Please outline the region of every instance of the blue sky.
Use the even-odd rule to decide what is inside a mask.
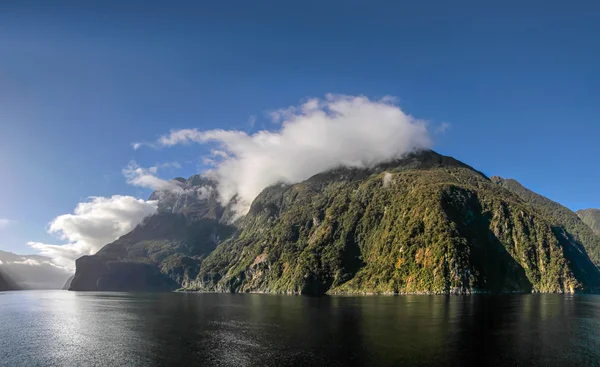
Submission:
[[[599,207],[600,105],[600,30],[598,2],[508,1],[488,5],[481,2],[309,1],[298,2],[264,1],[150,3],[146,2],[61,2],[55,6],[43,2],[0,3],[0,218],[11,220],[0,228],[0,249],[22,253],[34,252],[26,242],[65,243],[47,233],[48,223],[58,216],[70,212],[89,196],[129,195],[146,199],[151,190],[128,185],[121,171],[133,159],[143,168],[177,160],[182,166],[161,169],[161,177],[188,176],[205,168],[201,160],[210,147],[189,144],[166,149],[132,149],[131,142],[153,141],[173,129],[238,129],[251,133],[263,128],[275,129],[264,113],[329,93],[374,97],[395,96],[402,110],[437,127],[446,122],[450,127],[442,134],[432,134],[435,151],[458,158],[489,175],[512,176],[530,188],[573,209]]]

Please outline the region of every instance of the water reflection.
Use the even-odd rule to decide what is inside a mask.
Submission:
[[[600,359],[600,341],[597,335],[600,325],[600,296],[531,295],[450,297],[435,296],[363,297],[330,297],[316,298],[264,295],[196,294],[72,293],[74,292],[0,292],[0,365],[12,366],[25,365],[103,365],[161,366],[166,365],[228,366],[261,366],[312,365],[316,366],[377,365],[384,366],[407,365],[595,365]]]

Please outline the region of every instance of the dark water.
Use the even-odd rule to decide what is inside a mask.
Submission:
[[[186,365],[209,366],[268,366],[308,365],[319,366],[480,365],[561,366],[596,365],[600,364],[600,296],[531,295],[450,297],[436,296],[360,297],[331,297],[317,298],[264,295],[194,294],[77,293],[61,291],[0,292],[0,366],[167,366]]]

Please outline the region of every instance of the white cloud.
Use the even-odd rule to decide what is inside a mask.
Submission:
[[[202,200],[207,199],[211,196],[214,190],[212,187],[208,186],[202,186],[195,188],[196,196],[198,200]]]
[[[211,152],[211,154],[215,157],[225,158],[229,158],[229,154],[226,152],[221,150],[213,149]]]
[[[177,193],[181,193],[184,191],[180,182],[173,180],[165,180],[157,177],[157,175],[159,168],[170,167],[180,168],[180,164],[176,162],[168,163],[147,168],[141,168],[136,162],[132,161],[122,171],[123,175],[126,177],[127,183],[136,186],[157,190],[168,191]]]
[[[131,147],[135,150],[137,150],[144,146],[156,149],[158,148],[156,144],[151,143],[147,142],[133,142],[132,144],[131,142]]]
[[[157,144],[163,146],[182,144],[216,142],[226,154],[211,162],[215,167],[213,174],[219,182],[219,192],[223,202],[228,202],[235,194],[239,194],[241,214],[247,211],[251,202],[264,188],[277,182],[292,183],[302,181],[317,173],[343,165],[353,167],[366,167],[396,158],[413,151],[431,147],[431,141],[425,123],[406,114],[394,104],[394,100],[389,97],[376,101],[363,97],[327,95],[325,99],[310,99],[301,105],[269,112],[273,121],[282,124],[278,131],[260,131],[251,135],[241,131],[219,129],[206,131],[195,129],[172,130],[169,134],[159,138]]]
[[[157,201],[146,201],[129,196],[115,195],[111,197],[91,197],[89,201],[79,203],[72,214],[67,214],[59,216],[50,223],[49,233],[57,235],[69,243],[62,245],[54,245],[35,242],[29,242],[30,246],[40,251],[42,255],[50,257],[58,265],[69,268],[74,268],[74,261],[81,256],[93,254],[105,245],[128,233],[146,217],[157,212]]]
[[[43,265],[38,261],[33,259],[26,259],[22,261],[15,261],[11,263],[14,264],[20,264],[34,266],[39,266]]]
[[[170,135],[161,136],[158,141],[159,144],[163,146],[173,146],[179,144],[188,144],[191,142],[204,142],[203,133],[196,129],[183,129],[179,130],[171,130]]]
[[[435,128],[434,133],[437,134],[442,134],[446,132],[450,127],[450,124],[446,122],[444,122]]]
[[[2,229],[6,228],[11,225],[14,224],[15,221],[8,219],[4,218],[0,218],[0,229]]]

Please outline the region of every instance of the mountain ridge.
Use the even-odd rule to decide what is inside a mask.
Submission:
[[[587,225],[600,237],[600,209],[596,209],[590,208],[592,209],[588,209],[580,210],[576,212],[580,219]]]
[[[150,197],[159,200],[159,213],[113,243],[106,246],[95,255],[78,259],[71,290],[170,290],[317,294],[360,293],[425,293],[588,292],[596,291],[600,282],[600,272],[586,254],[600,252],[596,242],[564,228],[564,223],[528,202],[497,179],[491,179],[467,164],[431,151],[423,151],[367,168],[338,168],[319,173],[297,184],[278,184],[265,188],[252,203],[248,213],[232,225],[232,202],[224,208],[219,201],[214,180],[197,175],[181,181],[183,190],[178,193],[155,192]],[[202,231],[190,233],[188,229],[204,222]]]
[[[517,181],[513,179],[504,179],[498,176],[494,176],[490,179],[497,184],[506,188],[518,196],[537,210],[549,217],[557,224],[568,232],[568,240],[573,241],[576,246],[582,246],[584,250],[596,266],[600,266],[600,237],[585,223],[581,219],[578,214],[558,203],[526,188]]]
[[[430,151],[367,170],[346,169],[341,171],[334,170],[291,186],[273,186],[264,190],[254,201],[239,235],[216,248],[202,264],[198,279],[192,289],[210,291],[299,293],[435,293],[520,292],[561,292],[588,291],[594,289],[600,281],[598,269],[583,256],[583,260],[578,259],[554,233],[551,224],[531,210],[518,196],[494,183],[484,175],[459,161]],[[393,184],[385,188],[386,176]],[[500,265],[492,258],[501,255]],[[576,262],[585,268],[573,269]],[[395,187],[393,195],[385,194]]]

